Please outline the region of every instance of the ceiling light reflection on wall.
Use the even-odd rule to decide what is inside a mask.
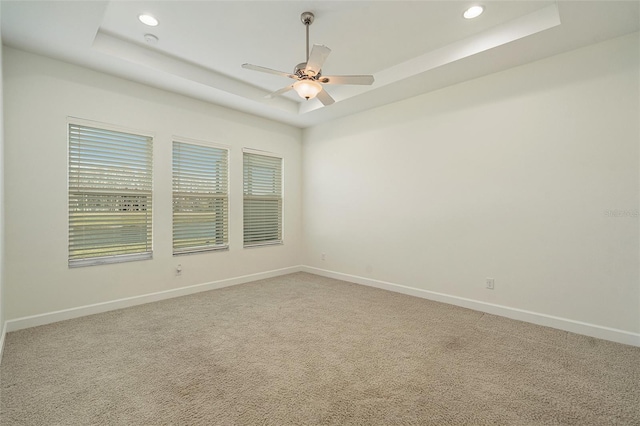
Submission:
[[[468,19],[472,19],[477,17],[482,14],[484,10],[483,6],[476,5],[468,8],[463,14],[464,18]]]
[[[310,99],[315,98],[318,93],[322,90],[322,86],[318,83],[314,81],[310,80],[302,80],[294,83],[293,87],[298,94],[300,96],[305,99]]]
[[[138,16],[139,20],[146,25],[151,26],[157,26],[159,22],[156,18],[150,15],[146,14],[142,14]]]

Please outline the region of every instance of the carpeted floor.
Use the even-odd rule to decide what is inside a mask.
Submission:
[[[0,425],[175,425],[400,424],[415,425],[480,424],[530,425],[562,424],[581,425],[640,424],[640,349],[489,315],[483,313],[298,272],[290,275],[19,331],[8,334],[0,372],[1,386]]]

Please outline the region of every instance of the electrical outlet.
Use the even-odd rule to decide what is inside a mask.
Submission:
[[[176,276],[181,276],[182,272],[182,266],[179,264],[178,264],[175,270]]]
[[[493,278],[486,278],[486,288],[489,289],[493,290],[494,288],[495,283],[495,279]]]
[[[326,256],[325,253],[321,253],[321,260],[324,261],[326,260]]]

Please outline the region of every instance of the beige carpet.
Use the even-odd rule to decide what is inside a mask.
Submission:
[[[9,333],[0,370],[1,388],[0,425],[134,425],[329,424],[394,425],[498,424],[515,425],[564,424],[585,425],[640,424],[640,348],[617,344],[420,299],[301,273]]]

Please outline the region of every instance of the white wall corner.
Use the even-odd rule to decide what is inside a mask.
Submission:
[[[640,347],[640,333],[636,333],[544,314],[475,300],[426,290],[358,276],[307,266],[303,266],[301,270],[308,273],[399,293],[458,306],[495,315],[583,335],[629,345]]]
[[[3,88],[4,82],[3,78],[2,43],[2,39],[0,35],[0,334],[0,361],[1,363],[6,332],[5,311],[4,306],[5,264],[5,226],[4,211],[5,207],[4,186],[4,133],[4,93]]]

